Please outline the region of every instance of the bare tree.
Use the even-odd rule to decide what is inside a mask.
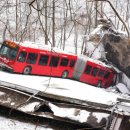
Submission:
[[[48,33],[48,29],[47,16],[47,10],[48,0],[45,0],[45,29],[46,33]],[[45,44],[48,44],[48,40],[45,34]]]
[[[18,33],[17,35],[18,31],[18,0],[16,0],[16,12],[15,10],[16,14],[16,42],[18,39]]]
[[[107,2],[113,10],[115,14],[116,18],[111,21],[117,25],[114,26],[119,27],[119,25],[122,25],[122,29],[125,29],[129,36],[129,23],[128,23],[130,18],[129,16],[130,12],[129,7],[130,3],[129,0],[123,0],[125,1],[127,6],[121,5],[121,0],[115,0],[110,2],[109,0],[93,0],[89,1],[69,0],[65,0],[59,1],[53,0],[26,0],[28,1],[18,0],[13,1],[9,0],[5,0],[7,1],[1,1],[0,6],[0,28],[1,30],[0,34],[3,35],[4,33],[4,38],[7,38],[19,41],[29,40],[36,41],[39,39],[43,39],[43,43],[47,44],[52,42],[52,46],[56,46],[57,40],[59,40],[59,44],[62,49],[65,50],[69,38],[73,36],[73,40],[72,44],[76,45],[75,46],[75,51],[77,54],[77,48],[78,44],[82,44],[81,54],[83,51],[84,46],[85,48],[85,43],[84,39],[81,43],[78,43],[79,36],[82,35],[86,35],[90,33],[96,26],[94,25],[97,25],[97,18],[100,17],[106,17],[109,19],[105,13],[105,9],[104,6]],[[115,1],[116,9],[113,7]],[[61,33],[58,33],[60,29]],[[55,38],[58,36],[59,39]],[[120,5],[121,11],[119,8]],[[103,6],[101,5],[104,4]]]
[[[53,0],[52,3],[52,45],[55,46],[55,0]]]
[[[92,0],[96,2],[99,1],[104,1],[108,2],[111,7],[116,15],[123,24],[127,32],[129,38],[129,34],[130,34],[126,24],[120,16],[112,4],[109,0]]]

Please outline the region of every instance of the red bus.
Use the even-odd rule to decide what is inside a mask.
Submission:
[[[6,70],[17,73],[30,74],[42,75],[53,76],[68,78],[71,78],[74,67],[77,57],[77,56],[59,51],[55,49],[51,50],[46,48],[46,49],[40,46],[42,45],[31,44],[26,42],[27,43],[18,43],[6,40],[3,43],[0,50],[0,65],[3,70]]]
[[[92,58],[86,57],[81,56],[79,57],[78,57],[72,77],[75,79],[80,81],[83,82],[99,87],[106,88],[110,86],[114,83],[114,81],[116,74],[114,70],[109,66],[102,62],[98,60],[90,59]]]
[[[6,40],[7,41],[4,41],[0,49],[0,65],[3,70],[7,70],[16,73],[30,74],[41,75],[52,76],[75,79],[80,81],[86,83],[96,86],[105,88],[110,86],[113,82],[115,77],[115,73],[110,66],[108,66],[104,63],[96,60],[90,59],[92,58],[82,56],[78,56],[60,51],[54,48],[51,50],[42,46],[37,44],[27,43],[18,43]]]

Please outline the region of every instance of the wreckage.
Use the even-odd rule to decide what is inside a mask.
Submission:
[[[106,63],[107,64],[112,64],[112,65],[117,72],[116,86],[115,84],[116,89],[119,89],[120,92],[130,94],[130,62],[129,64],[130,60],[130,50],[129,52],[130,44],[128,35],[124,32],[123,32],[116,30],[112,23],[108,20],[103,19],[99,19],[99,24],[95,30],[90,33],[89,37],[85,41],[83,54],[93,58],[96,59],[100,60]],[[125,92],[120,89],[124,88],[127,90]]]
[[[119,31],[114,28],[112,23],[109,20],[99,19],[99,24],[97,28],[89,34],[89,39],[86,44],[87,44],[85,50],[88,51],[89,49],[88,55],[94,58],[95,58],[94,53],[97,54],[96,52],[96,50],[100,49],[100,54],[97,55],[102,55],[99,57],[95,57],[101,60],[106,60],[114,65],[121,71],[124,73],[130,78],[130,45],[130,41],[128,36],[125,32]],[[92,45],[94,46],[94,49],[90,50],[88,46],[89,46]]]
[[[124,50],[128,47],[129,49],[129,45],[125,41],[125,46],[121,47],[122,41],[121,35],[117,34],[109,27],[109,28],[103,25],[99,29],[100,33],[103,32],[102,36],[96,34],[90,36],[89,40],[93,42],[95,47],[99,47],[100,43],[103,43],[105,50],[107,55],[101,55],[100,60],[104,60],[106,58],[114,64],[127,74],[127,76],[120,71],[117,81],[119,83],[107,90],[102,89],[91,86],[86,84],[71,80],[67,79],[59,79],[48,77],[41,77],[43,81],[37,81],[35,76],[30,76],[11,74],[3,72],[0,72],[1,77],[0,78],[0,105],[6,107],[10,108],[10,114],[14,110],[22,112],[28,115],[36,116],[69,123],[80,126],[76,129],[88,129],[86,128],[105,130],[128,130],[130,127],[130,96],[129,98],[130,92],[130,80],[126,77],[129,76],[129,66],[128,57],[123,64],[123,62],[126,55]],[[95,49],[91,52],[86,52],[88,56],[95,58],[94,53]],[[116,93],[118,91],[122,92],[123,94]],[[28,83],[29,84],[25,83],[25,78]],[[30,83],[28,78],[31,78]],[[114,55],[120,55],[120,57],[116,56]],[[16,75],[18,79],[16,81]],[[8,79],[7,81],[7,77],[11,77]],[[102,100],[100,96],[100,95],[102,95]],[[118,54],[119,50],[121,53]],[[33,80],[33,85],[31,84]],[[123,90],[121,89],[123,85]],[[125,87],[125,92],[123,91]],[[112,34],[109,32],[113,32]],[[129,56],[129,52],[127,56]]]
[[[96,129],[96,128],[104,130],[127,130],[130,126],[129,120],[130,118],[130,99],[129,95],[123,95],[106,90],[87,85],[83,83],[80,83],[76,81],[71,81],[68,79],[61,79],[51,78],[51,79],[48,85],[47,80],[40,76],[38,81],[35,76],[31,76],[11,74],[3,72],[0,72],[1,77],[0,80],[0,103],[2,106],[11,108],[11,111],[16,110],[30,115],[52,119],[70,123],[76,125],[76,124],[80,125],[80,128],[89,128]],[[20,84],[19,82],[25,80],[28,81],[28,85],[23,82]],[[7,83],[5,76],[10,78]],[[33,85],[31,84],[32,80],[35,81]],[[15,80],[17,75],[18,82]],[[73,82],[76,82],[76,85],[74,86]],[[98,95],[102,95],[102,99],[100,96]]]

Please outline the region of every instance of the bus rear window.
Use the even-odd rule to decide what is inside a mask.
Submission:
[[[62,58],[61,61],[60,66],[67,66],[69,61],[67,58]]]
[[[70,67],[74,67],[75,63],[75,60],[71,60],[70,63],[69,67],[70,65]]]
[[[60,57],[53,56],[51,57],[50,66],[57,67],[58,66],[59,58]]]
[[[47,55],[40,55],[40,58],[38,64],[44,66],[46,66],[48,62],[49,56]]]
[[[29,52],[28,57],[26,62],[29,64],[35,64],[37,59],[37,57],[38,55],[34,53],[30,53]]]
[[[86,74],[90,74],[91,70],[92,70],[92,66],[88,65],[87,65],[84,72]]]
[[[105,73],[104,70],[99,70],[98,76],[101,77],[103,77]]]
[[[109,77],[110,73],[111,72],[106,72],[105,76],[103,77],[107,79]]]
[[[96,68],[93,68],[91,75],[94,76],[96,76],[99,69],[95,67]]]

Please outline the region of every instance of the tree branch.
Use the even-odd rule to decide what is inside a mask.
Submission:
[[[93,0],[90,2],[95,1],[104,1],[108,2],[111,7],[119,19],[123,24],[127,32],[129,38],[130,33],[126,25],[126,24],[120,16],[112,4],[109,0]]]

